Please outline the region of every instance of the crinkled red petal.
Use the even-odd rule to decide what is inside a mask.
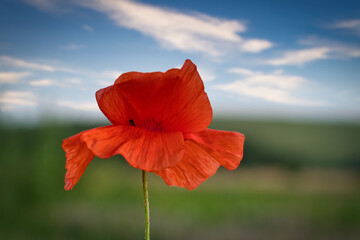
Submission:
[[[166,184],[173,186],[185,187],[190,190],[194,189],[201,183],[216,173],[217,170],[220,165],[209,153],[210,150],[205,146],[197,143],[191,140],[185,140],[185,151],[184,155],[182,159],[176,166],[169,168],[164,169],[160,171],[156,171],[155,173],[162,177]]]
[[[119,86],[113,85],[106,88],[101,89],[96,92],[96,98],[100,109],[109,120],[112,124],[119,125],[129,125],[131,124],[130,120],[135,121],[133,120],[138,118],[138,115],[129,101],[124,97],[119,89]]]
[[[101,158],[108,158],[119,153],[124,156],[131,166],[147,171],[155,171],[174,166],[180,161],[184,153],[184,140],[182,132],[165,132],[151,131],[141,128],[130,126],[125,126],[119,125],[117,126],[107,126],[90,130],[83,134],[81,138],[86,144],[89,149],[97,156]]]
[[[198,143],[208,147],[208,153],[221,164],[221,165],[230,170],[236,169],[240,163],[243,157],[243,152],[245,136],[243,134],[236,132],[225,131],[217,130],[207,129],[197,133],[186,134],[184,135],[185,139],[190,139]]]
[[[99,91],[96,96],[100,108],[105,115],[113,124],[120,125],[127,125],[131,119],[136,126],[148,129],[162,131],[180,131],[185,133],[198,132],[206,128],[211,123],[212,117],[212,109],[208,97],[204,90],[204,86],[196,67],[190,60],[186,60],[181,69],[172,69],[164,73],[160,72],[147,73],[131,72],[123,74],[117,79],[114,85]]]
[[[65,190],[71,190],[74,186],[79,180],[90,162],[95,156],[92,152],[86,145],[86,143],[81,140],[81,136],[88,131],[85,131],[78,134],[68,138],[64,140],[62,146],[66,153],[66,165],[65,167],[67,170],[65,177]]]

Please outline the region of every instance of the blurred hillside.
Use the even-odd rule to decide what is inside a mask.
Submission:
[[[157,175],[149,174],[152,239],[330,239],[358,239],[360,235],[360,204],[360,154],[358,147],[360,136],[360,125],[247,121],[232,119],[215,119],[210,128],[239,131],[246,135],[244,158],[239,168],[234,171],[228,171],[221,168],[216,174],[193,191],[167,186]],[[55,124],[45,124],[31,127],[17,126],[0,127],[0,170],[2,195],[0,199],[0,239],[143,239],[143,205],[140,170],[131,168],[120,155],[106,160],[96,158],[89,166],[82,178],[72,191],[68,192],[63,191],[65,168],[65,157],[61,145],[61,140],[79,132],[96,126]]]
[[[244,133],[246,137],[245,148],[245,159],[243,163],[247,166],[254,165],[274,165],[292,169],[308,167],[330,167],[356,169],[360,171],[360,153],[359,149],[360,125],[340,124],[332,124],[288,122],[267,122],[230,120],[218,119],[209,127],[232,131],[238,131]]]

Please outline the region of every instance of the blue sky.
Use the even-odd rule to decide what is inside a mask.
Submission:
[[[307,1],[178,1],[84,0],[31,0],[17,1],[5,0],[0,2],[0,112],[3,121],[35,121],[45,117],[64,119],[98,120],[104,118],[98,109],[94,95],[97,90],[112,84],[121,73],[131,71],[165,71],[171,68],[180,67],[187,58],[191,59],[198,67],[214,110],[214,116],[231,115],[242,117],[360,121],[360,1]]]

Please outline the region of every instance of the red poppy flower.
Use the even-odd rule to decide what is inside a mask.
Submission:
[[[85,131],[64,140],[62,146],[66,153],[66,162],[65,189],[70,191],[79,180],[88,165],[95,155],[101,158],[108,158],[117,154],[123,155],[130,165],[149,172],[153,172],[162,177],[166,184],[193,189],[215,173],[220,165],[230,170],[237,168],[243,156],[244,135],[240,133],[207,129],[212,119],[212,109],[201,79],[194,64],[187,59],[181,69],[171,69],[164,73],[160,72],[145,73],[129,72],[121,75],[114,84],[96,92],[96,98],[100,109],[113,125],[100,127]]]

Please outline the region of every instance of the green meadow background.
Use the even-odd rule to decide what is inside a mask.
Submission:
[[[169,187],[156,174],[149,174],[149,182],[151,217],[151,236],[152,240],[173,239],[222,239],[274,239],[278,240],[297,239],[331,240],[336,239],[360,239],[360,153],[359,149],[360,125],[354,124],[271,121],[256,121],[240,119],[214,119],[211,128],[238,131],[246,135],[243,161],[237,170],[230,171],[220,168],[216,174],[193,191],[175,187]],[[94,159],[79,182],[71,192],[63,191],[65,170],[65,157],[61,145],[62,140],[79,132],[99,125],[69,124],[62,123],[54,124],[49,121],[35,126],[4,125],[0,126],[0,173],[1,177],[0,218],[0,239],[144,239],[144,216],[141,180],[141,171],[130,167],[122,157],[118,156],[107,159]]]

